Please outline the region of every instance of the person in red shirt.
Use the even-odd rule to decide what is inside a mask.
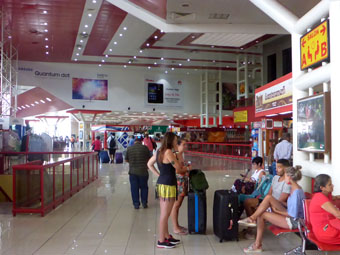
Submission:
[[[145,133],[145,138],[143,140],[143,144],[148,147],[150,154],[151,157],[153,155],[154,145],[153,146],[154,142],[153,139],[150,137],[148,133]]]
[[[309,210],[311,223],[313,232],[318,240],[321,242],[331,244],[340,244],[340,211],[331,201],[340,199],[340,196],[332,197],[333,187],[331,177],[325,174],[320,174],[315,178],[314,189],[315,194],[313,196],[311,201]]]
[[[100,136],[97,136],[95,141],[94,141],[92,145],[93,151],[97,152],[98,154],[98,160],[99,158],[99,152],[100,152],[102,148],[101,139],[100,141]]]

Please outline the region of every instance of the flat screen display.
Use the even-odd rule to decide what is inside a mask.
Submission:
[[[163,90],[164,92],[164,88],[163,84],[157,83],[148,83],[148,103],[159,104],[163,104],[164,102],[164,95]]]
[[[94,100],[108,100],[108,80],[85,79],[82,78],[72,78],[72,99]]]

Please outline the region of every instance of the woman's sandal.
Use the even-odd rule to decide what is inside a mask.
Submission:
[[[263,252],[262,245],[260,247],[256,247],[256,243],[251,244],[248,248],[244,248],[243,251],[246,253],[259,253]]]
[[[175,233],[173,234],[182,235],[187,235],[188,234],[188,230],[186,228],[182,227],[180,227],[181,231],[177,232],[173,231]]]
[[[257,225],[258,224],[249,217],[246,218],[238,221],[238,224],[249,227],[256,227]]]

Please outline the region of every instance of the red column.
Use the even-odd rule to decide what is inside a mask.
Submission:
[[[104,131],[104,142],[103,140],[104,147],[103,145],[104,149],[107,149],[107,141],[106,143],[107,139],[107,132],[109,131]]]

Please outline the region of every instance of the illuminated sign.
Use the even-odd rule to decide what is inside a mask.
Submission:
[[[329,49],[329,25],[328,20],[323,22],[315,28],[300,38],[300,43],[301,65],[301,71],[307,68],[314,67],[323,61],[329,61],[330,54]]]
[[[242,111],[238,111],[234,112],[234,123],[238,123],[247,122],[248,120],[248,111],[246,110]]]

